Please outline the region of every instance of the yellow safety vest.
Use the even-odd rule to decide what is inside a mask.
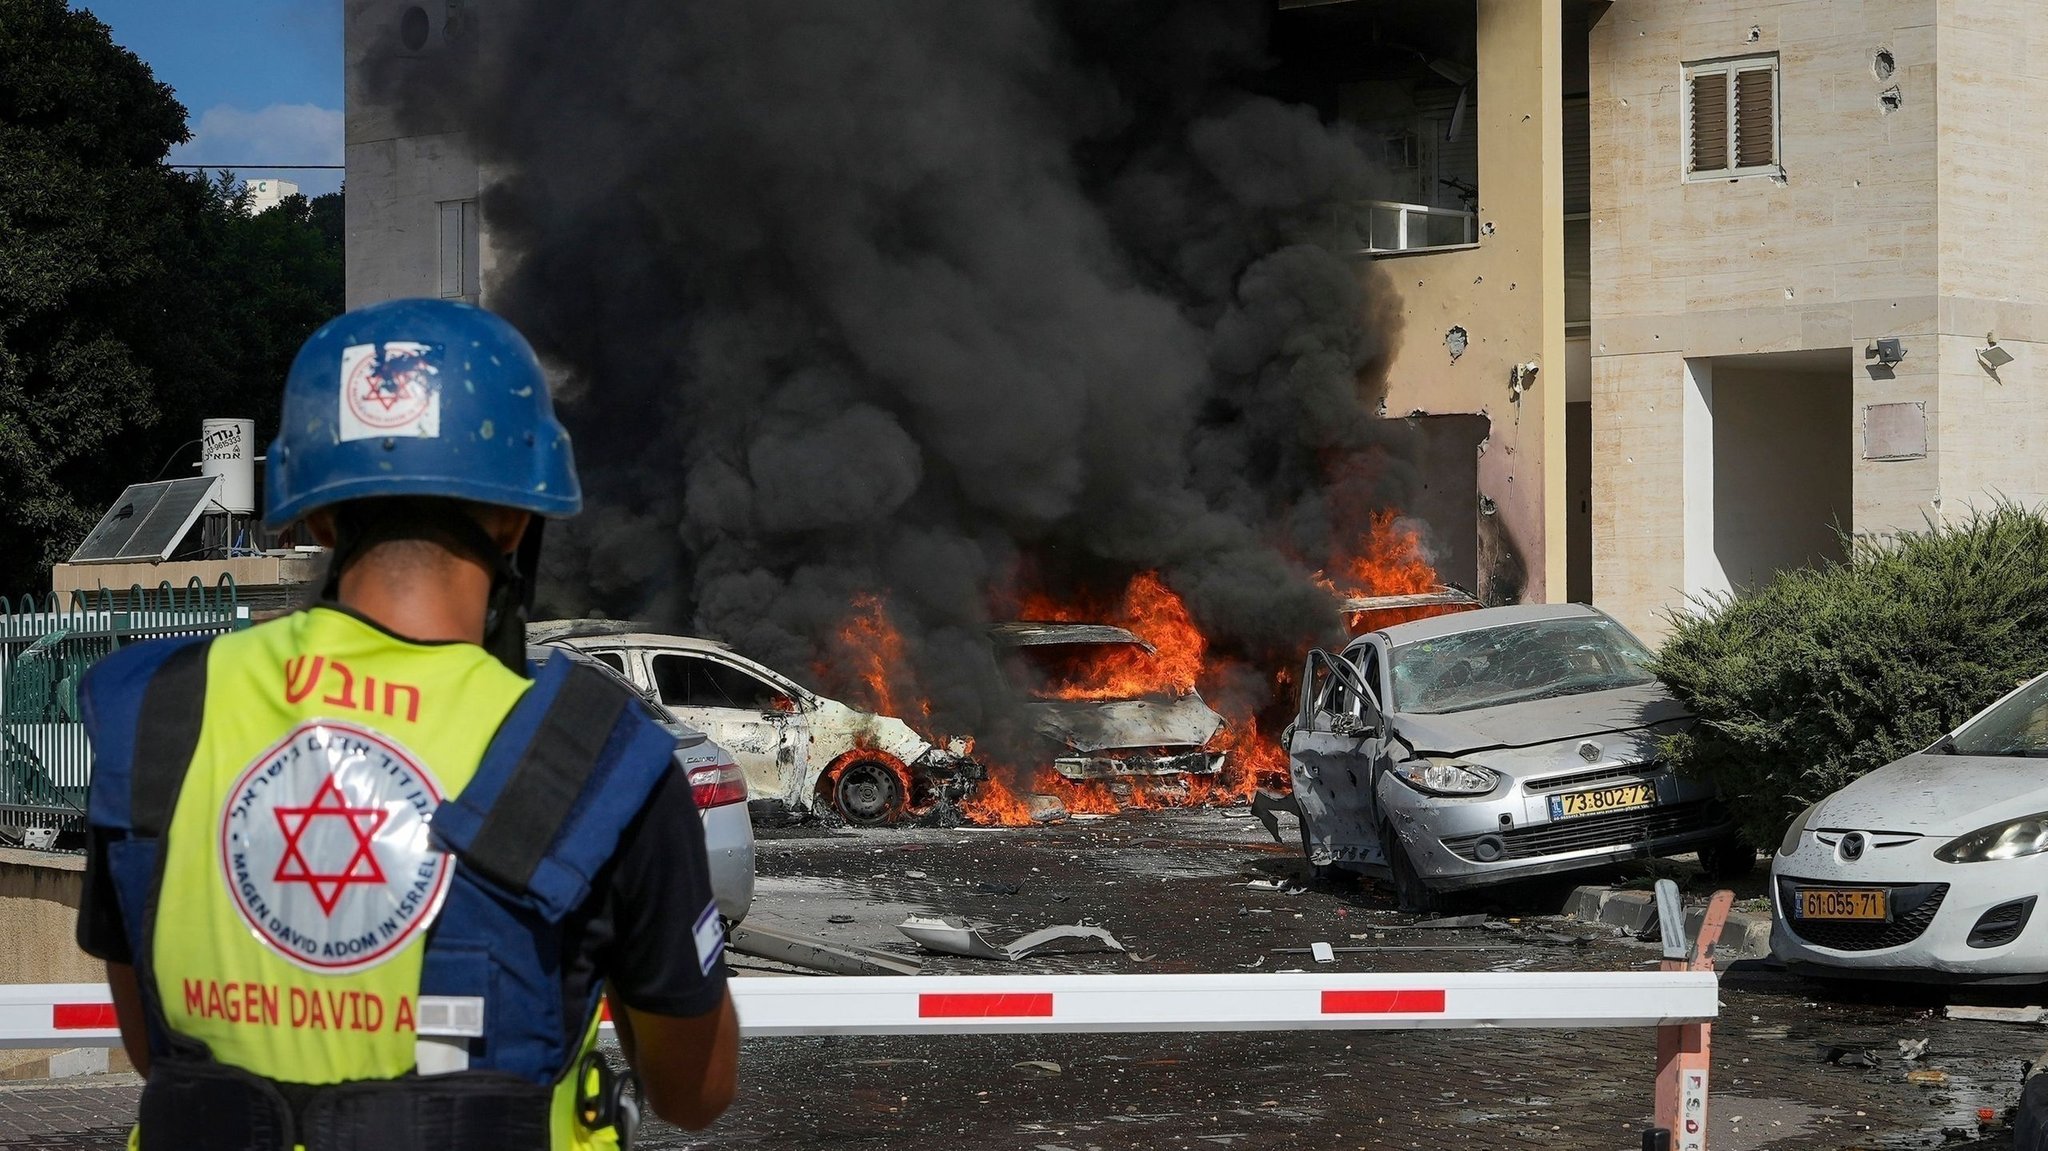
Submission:
[[[474,644],[407,642],[337,609],[318,607],[213,640],[206,664],[206,702],[197,745],[167,829],[151,955],[155,991],[171,1030],[206,1044],[215,1060],[285,1083],[320,1085],[403,1077],[437,1058],[436,1039],[420,1035],[422,1014],[438,1008],[419,999],[423,946],[457,860],[429,846],[426,830],[437,805],[469,784],[495,732],[530,684]],[[587,1132],[574,1118],[573,1061],[554,1091],[552,1146],[579,1150],[617,1147],[613,1131]],[[581,1047],[595,1045],[594,1019]]]

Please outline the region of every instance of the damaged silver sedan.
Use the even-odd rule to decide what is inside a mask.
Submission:
[[[1304,670],[1298,715],[1284,734],[1305,853],[1314,867],[1347,869],[1391,879],[1404,906],[1428,910],[1447,892],[1643,857],[1699,851],[1708,871],[1727,876],[1753,867],[1754,851],[1739,841],[1710,784],[1675,776],[1659,756],[1660,741],[1693,720],[1647,669],[1649,654],[1622,625],[1591,607],[1570,604],[1485,609],[1396,625],[1358,637],[1339,654],[1312,652]]]

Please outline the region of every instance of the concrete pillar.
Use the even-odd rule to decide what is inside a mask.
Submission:
[[[1729,591],[1730,582],[1715,548],[1715,483],[1713,361],[1704,357],[1684,361],[1685,380],[1682,392],[1683,562],[1684,593],[1689,598]]]

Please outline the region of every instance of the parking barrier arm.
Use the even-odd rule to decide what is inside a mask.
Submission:
[[[1253,1031],[1665,1027],[1697,1024],[1718,1012],[1718,981],[1707,971],[1656,971],[1322,974],[1220,974],[739,978],[729,981],[745,1036]],[[0,985],[0,1048],[110,1046],[119,1042],[111,1001],[104,984]],[[244,1002],[238,990],[223,996],[223,1002]]]

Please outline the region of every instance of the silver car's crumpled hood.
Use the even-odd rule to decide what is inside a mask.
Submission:
[[[1393,729],[1418,752],[1454,755],[1502,747],[1530,747],[1573,738],[1631,731],[1689,717],[1688,709],[1659,683],[1535,700],[1447,714],[1396,713],[1390,718]]]
[[[1950,836],[1959,835],[2011,819],[2048,811],[2048,773],[2039,759],[1915,753],[1862,776],[1820,802],[1807,825],[1810,830],[1856,830]]]
[[[1201,747],[1223,726],[1223,718],[1203,702],[1198,694],[1191,693],[1172,700],[1156,699],[1101,701],[1068,700],[1031,702],[1028,707],[1039,732],[1079,752],[1158,747]]]

